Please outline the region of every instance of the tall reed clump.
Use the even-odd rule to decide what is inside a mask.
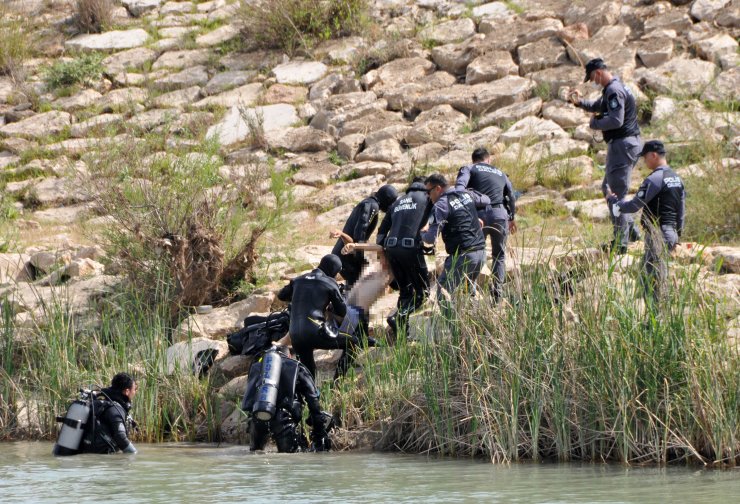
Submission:
[[[133,435],[134,439],[148,442],[168,440],[215,440],[218,426],[219,398],[213,393],[208,379],[198,379],[189,369],[169,371],[166,355],[167,343],[170,331],[168,307],[165,303],[153,304],[134,290],[126,287],[85,313],[71,311],[66,291],[61,286],[56,294],[33,319],[32,324],[16,328],[8,300],[3,300],[0,351],[0,439],[37,438],[52,439],[57,431],[56,415],[62,415],[80,388],[108,386],[113,375],[120,371],[128,371],[136,377],[139,387],[132,412],[140,430]]]
[[[378,349],[357,382],[349,381],[333,393],[332,402],[357,423],[373,424],[382,431],[379,448],[462,456],[483,456],[500,463],[527,459],[616,461],[629,464],[683,462],[735,465],[740,459],[740,358],[736,344],[727,341],[726,319],[736,315],[721,312],[731,303],[701,289],[697,269],[679,272],[665,306],[656,311],[641,302],[638,271],[626,275],[607,260],[596,260],[594,255],[555,270],[542,266],[528,268],[510,284],[507,301],[495,306],[487,295],[458,296],[454,319],[435,317],[424,320],[421,338],[384,351]]]
[[[8,75],[16,81],[23,81],[23,75],[22,68],[24,61],[31,57],[33,47],[32,38],[28,32],[28,25],[27,21],[10,12],[9,8],[0,5],[0,40],[3,40],[0,44],[0,75]]]

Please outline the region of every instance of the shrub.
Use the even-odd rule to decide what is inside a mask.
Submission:
[[[81,83],[86,84],[100,77],[102,73],[103,69],[101,62],[102,56],[95,54],[84,54],[79,57],[70,61],[57,61],[52,66],[47,68],[44,73],[44,79],[50,89],[57,89]]]
[[[281,49],[293,55],[300,48],[308,52],[317,42],[358,32],[365,24],[367,5],[366,0],[280,0],[262,1],[258,3],[242,0],[238,15],[242,23],[243,38],[246,43],[261,48],[272,48]]]
[[[112,12],[112,5],[111,0],[77,0],[74,22],[78,30],[85,33],[100,33],[111,24]]]
[[[26,29],[24,21],[12,18],[0,7],[0,52],[0,74],[8,75],[15,79],[20,78],[19,74],[23,61],[30,56],[32,49],[32,43]]]

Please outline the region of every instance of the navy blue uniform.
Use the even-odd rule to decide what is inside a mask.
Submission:
[[[639,126],[637,122],[637,106],[633,93],[615,76],[603,90],[601,97],[594,101],[581,100],[579,107],[598,114],[591,119],[590,125],[592,129],[602,131],[604,140],[608,144],[605,176],[602,183],[602,191],[605,197],[610,190],[619,200],[626,196],[630,186],[632,170],[637,161],[642,145]],[[636,237],[633,219],[629,214],[615,218],[611,212],[611,205],[609,205],[610,214],[613,224],[614,244],[626,250],[630,236]]]
[[[432,206],[424,184],[416,181],[408,189],[406,194],[395,201],[389,208],[378,230],[377,243],[383,246],[388,264],[400,291],[397,307],[398,307],[396,323],[406,321],[409,314],[419,308],[428,294],[429,286],[428,271],[421,247],[420,230],[427,224]]]
[[[665,284],[667,276],[667,267],[666,252],[675,249],[684,226],[685,212],[685,191],[683,183],[679,176],[668,166],[659,166],[643,182],[638,191],[636,197],[629,201],[614,201],[622,213],[632,214],[642,209],[641,223],[646,232],[645,247],[643,263],[647,281],[645,288],[648,294],[652,294],[653,298],[657,300],[662,296],[661,287]]]
[[[425,242],[434,244],[438,234],[441,232],[448,256],[445,262],[443,274],[439,278],[439,285],[452,293],[462,281],[466,280],[472,284],[478,276],[485,261],[485,237],[479,221],[475,203],[473,198],[467,191],[448,188],[433,206],[432,222],[428,230],[422,233],[422,238]]]
[[[494,296],[498,298],[501,293],[501,285],[504,281],[505,275],[505,262],[506,244],[509,233],[508,222],[515,219],[516,209],[516,199],[511,182],[501,170],[486,163],[478,162],[461,168],[458,173],[456,183],[456,189],[466,189],[470,191],[476,201],[479,216],[484,222],[484,234],[490,237],[492,253],[492,270],[494,278],[493,289]]]

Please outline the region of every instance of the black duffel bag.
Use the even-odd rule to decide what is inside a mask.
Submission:
[[[288,310],[270,313],[268,316],[255,315],[246,317],[244,321],[244,328],[227,336],[227,341],[231,355],[257,355],[271,346],[272,342],[277,341],[288,333],[290,320],[290,314]]]

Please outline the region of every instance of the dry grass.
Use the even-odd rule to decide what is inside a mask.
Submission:
[[[86,33],[100,33],[104,31],[111,25],[113,5],[111,0],[77,0],[75,7],[75,12],[74,23],[79,32]]]

